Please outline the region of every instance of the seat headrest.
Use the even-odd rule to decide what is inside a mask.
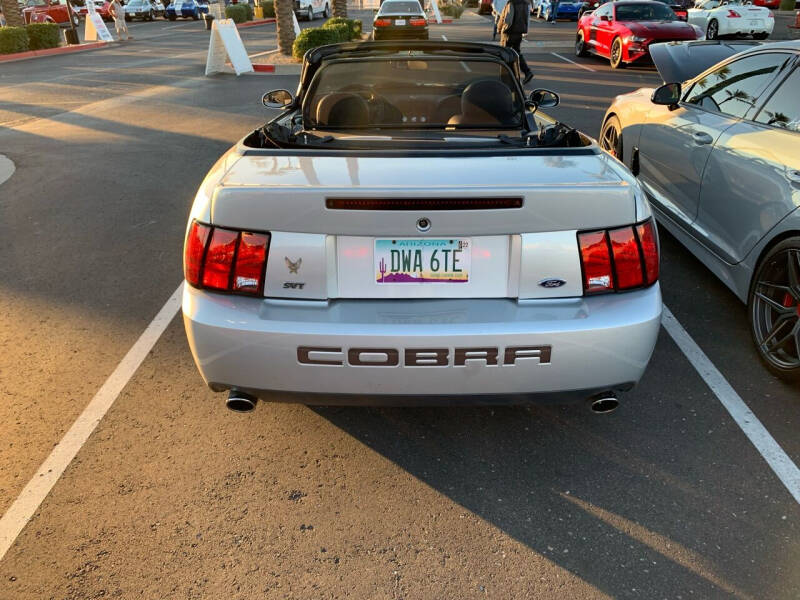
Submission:
[[[508,86],[497,80],[486,79],[472,82],[464,90],[461,100],[461,111],[462,115],[461,122],[466,124],[509,125],[514,125],[514,118],[513,95]]]
[[[357,94],[337,92],[326,95],[318,102],[316,110],[316,122],[318,127],[328,126],[341,127],[354,127],[365,126],[369,124],[369,108],[364,98]]]

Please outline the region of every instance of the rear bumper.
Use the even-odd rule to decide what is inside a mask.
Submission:
[[[429,39],[428,26],[423,27],[395,27],[373,28],[373,40],[425,40]]]
[[[342,396],[362,396],[351,401],[366,404],[396,404],[399,397],[423,400],[445,397],[471,403],[487,398],[524,396],[526,400],[578,400],[599,391],[629,389],[640,379],[651,356],[660,327],[661,297],[658,285],[636,292],[577,299],[521,301],[500,299],[292,301],[225,296],[198,290],[186,285],[183,300],[183,316],[190,348],[203,379],[216,391],[237,387],[268,399],[321,403],[341,403]]]

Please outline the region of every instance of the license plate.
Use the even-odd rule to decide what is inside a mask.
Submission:
[[[431,239],[425,238],[409,239],[399,238],[395,239],[376,239],[374,246],[375,283],[382,284],[415,283],[468,283],[471,263],[471,240],[466,238]]]
[[[396,19],[395,21],[395,25],[398,26],[402,26],[406,25],[406,20],[404,19]]]
[[[750,25],[753,26],[761,26],[762,23],[760,19],[751,19],[750,21]]]

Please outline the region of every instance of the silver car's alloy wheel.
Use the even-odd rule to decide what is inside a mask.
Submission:
[[[601,131],[600,140],[601,147],[607,152],[622,161],[622,136],[620,123],[616,116],[611,116],[605,123]]]
[[[773,373],[783,378],[792,380],[800,378],[800,238],[792,238],[777,245],[766,257],[757,269],[750,296],[750,318],[752,334],[760,356]]]
[[[718,35],[719,29],[718,23],[714,18],[709,23],[707,29],[706,40],[714,40],[718,39]]]

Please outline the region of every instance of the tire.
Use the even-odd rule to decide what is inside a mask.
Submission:
[[[151,10],[149,13],[147,21],[153,21],[155,20],[155,16],[154,11]]]
[[[173,14],[169,14],[168,17],[169,21],[175,21],[177,17]]]
[[[719,39],[719,25],[717,19],[712,19],[707,26],[706,37],[707,40],[715,40]]]
[[[125,15],[124,19],[126,22],[130,22],[132,21],[132,17],[128,16],[130,15]]]
[[[323,13],[323,17],[326,19],[330,18],[331,14],[331,12],[329,4],[326,4]]]
[[[192,14],[191,18],[195,21],[199,20],[199,14],[197,10],[194,10],[196,11]]]
[[[601,129],[600,137],[599,141],[602,148],[608,153],[622,161],[624,156],[623,151],[623,138],[619,119],[614,114],[606,120]]]
[[[578,57],[586,57],[588,54],[585,43],[583,31],[578,31],[576,36],[575,49],[575,55]]]
[[[307,10],[306,20],[310,22],[314,20],[314,16],[313,7],[309,6]]]
[[[613,40],[609,57],[611,69],[617,69],[624,68],[625,64],[622,58],[622,40],[618,37]]]
[[[753,340],[760,358],[770,372],[785,381],[800,382],[800,237],[795,236],[781,241],[768,251],[756,268],[748,298],[748,316]]]

